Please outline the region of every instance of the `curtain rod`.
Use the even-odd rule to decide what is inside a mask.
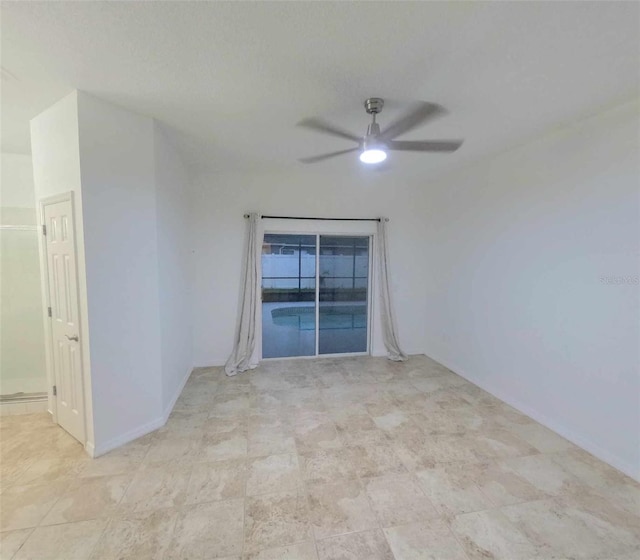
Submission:
[[[313,217],[302,217],[280,216],[263,215],[259,217],[262,219],[275,219],[298,220],[309,220],[332,221],[375,221],[379,222],[382,218],[335,218]],[[244,218],[249,218],[250,214],[244,214]],[[388,217],[383,219],[387,222],[389,221]]]

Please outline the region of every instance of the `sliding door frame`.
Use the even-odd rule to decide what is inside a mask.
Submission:
[[[351,357],[371,355],[372,347],[373,292],[374,288],[374,252],[375,234],[368,232],[348,232],[342,233],[331,231],[331,232],[279,230],[265,228],[262,237],[262,245],[264,241],[264,236],[269,234],[280,235],[298,235],[315,236],[316,240],[315,277],[315,355],[266,358],[262,358],[262,321],[260,321],[261,355],[260,361],[326,358]],[[319,354],[319,311],[320,269],[319,265],[320,255],[320,236],[331,237],[360,237],[368,239],[367,317],[367,349],[363,352],[358,352],[323,354]],[[261,287],[261,308],[262,306],[262,285]]]

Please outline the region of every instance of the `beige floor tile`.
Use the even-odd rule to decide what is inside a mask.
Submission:
[[[177,410],[172,413],[164,426],[157,431],[158,438],[176,439],[182,437],[192,438],[204,435],[204,426],[208,416],[208,412],[193,412],[189,410]]]
[[[304,453],[299,455],[301,472],[304,480],[309,482],[326,483],[358,478],[357,470],[351,461],[350,456],[350,452],[346,449],[341,448],[337,449],[328,449]]]
[[[168,560],[181,560],[189,558],[222,558],[242,554],[243,543],[244,498],[232,500],[190,506],[180,512],[174,529],[172,541],[164,558]]]
[[[428,393],[443,389],[464,385],[468,383],[466,380],[454,374],[445,375],[440,375],[428,378],[420,378],[412,379],[411,383],[420,391],[423,392]]]
[[[365,491],[359,481],[343,481],[329,484],[308,484],[309,501],[312,521],[316,538],[320,539],[335,535],[370,529],[378,527],[378,522],[369,502]]]
[[[618,526],[627,528],[640,538],[640,499],[638,495],[639,485],[628,488],[617,488],[612,494],[607,487],[596,487],[585,485],[578,485],[557,498],[565,507],[576,507],[584,511],[589,512],[597,517],[601,517]],[[625,490],[636,490],[627,494],[619,495]]]
[[[29,459],[24,459],[19,461],[11,462],[5,459],[3,455],[0,455],[0,492],[5,489],[15,484],[17,480],[21,477],[32,463],[33,461]],[[0,450],[2,449],[2,445],[0,443]]]
[[[16,484],[23,485],[61,480],[70,480],[80,475],[82,471],[92,460],[86,455],[79,458],[51,458],[35,460],[16,481]]]
[[[457,395],[471,404],[477,406],[497,406],[502,402],[494,396],[478,387],[470,383],[460,386],[455,389]]]
[[[330,413],[331,417],[334,422],[339,433],[343,431],[353,430],[357,431],[366,430],[374,430],[378,428],[367,410],[365,406],[359,404],[341,409],[335,410]]]
[[[554,500],[542,500],[500,508],[500,512],[542,550],[553,550],[556,556],[570,558],[606,558],[610,555],[628,553],[635,550],[640,556],[640,525],[636,523],[635,527],[625,527],[617,523],[618,519],[607,518],[606,512],[590,511]]]
[[[144,460],[144,464],[148,466],[159,466],[167,464],[174,465],[187,465],[193,463],[200,451],[200,446],[201,438],[195,437],[181,437],[173,438],[163,437],[156,440],[151,446]]]
[[[204,435],[217,434],[232,434],[246,436],[249,420],[249,416],[245,414],[234,416],[219,416],[212,412],[205,421],[203,425],[203,429]]]
[[[373,509],[382,527],[387,527],[435,518],[438,514],[434,506],[422,490],[412,474],[368,479],[364,481],[366,491]]]
[[[33,528],[20,530],[10,531],[0,533],[0,560],[10,560],[16,553],[24,543],[32,532]]]
[[[39,527],[34,530],[15,556],[13,560],[87,560],[101,536],[108,520],[103,519],[77,522],[45,527]]]
[[[92,554],[92,560],[160,560],[170,558],[232,560],[317,560],[314,533],[323,559],[386,558],[390,553],[379,537],[384,534],[398,560],[500,560],[636,560],[640,555],[640,485],[424,355],[399,363],[371,357],[270,361],[244,374],[228,378],[221,367],[194,369],[165,427],[91,461],[80,444],[52,422],[49,413],[0,418],[0,556],[4,558],[26,544],[25,555],[85,556],[93,537],[92,524],[108,523]],[[245,532],[238,537],[236,520],[241,508]],[[228,522],[233,537],[227,540],[217,529]],[[42,535],[55,544],[41,552]],[[230,512],[227,504],[245,504]]]
[[[472,465],[468,468],[473,470],[472,475],[476,485],[489,500],[496,506],[501,506],[536,500],[549,497],[549,495],[529,482],[525,477],[520,476],[513,470],[506,468],[502,462]]]
[[[214,398],[218,393],[219,388],[217,383],[214,383],[209,387],[205,385],[204,389],[202,383],[187,383],[174,408],[174,412],[184,410],[190,412],[202,412],[211,407]]]
[[[626,510],[633,513],[640,513],[640,483],[596,459],[585,451],[576,449],[569,451],[551,455],[552,460],[564,470],[570,472],[583,483],[594,489],[597,493]]]
[[[360,430],[354,429],[344,430],[338,433],[343,446],[373,446],[377,445],[388,446],[391,442],[389,437],[382,429],[374,429]]]
[[[514,434],[520,439],[543,453],[557,452],[570,450],[577,448],[574,444],[545,427],[537,423],[531,422],[532,423],[518,424],[514,423],[505,428]]]
[[[392,397],[392,402],[399,408],[408,413],[420,412],[428,410],[433,406],[430,395],[417,391],[414,387],[413,391],[409,392],[406,394],[396,392]]]
[[[337,369],[332,371],[328,370],[320,373],[314,377],[315,386],[321,389],[345,385],[347,384],[347,379],[343,370]]]
[[[323,421],[316,424],[299,424],[294,427],[294,438],[298,452],[302,453],[315,450],[337,448],[342,447],[342,443],[333,422],[329,421]]]
[[[112,515],[116,510],[117,506],[124,495],[133,477],[129,475],[119,475],[117,476],[83,478],[72,481],[66,491],[56,503],[41,523],[43,525],[49,525],[102,518]]]
[[[366,408],[371,414],[376,426],[386,432],[391,436],[395,436],[399,431],[401,432],[408,424],[417,430],[417,427],[410,418],[412,412],[403,410],[394,405],[384,404],[380,406],[371,405]]]
[[[416,413],[411,414],[411,419],[416,425],[420,427],[425,434],[434,436],[441,435],[450,435],[463,434],[473,431],[489,429],[494,429],[502,427],[488,415],[482,415],[482,409],[475,407],[467,407],[453,410],[447,410],[439,409]]]
[[[467,560],[464,550],[452,533],[447,524],[442,519],[435,519],[422,522],[387,528],[384,532],[396,560]]]
[[[185,504],[188,483],[191,472],[191,467],[151,467],[138,471],[120,503],[120,508],[124,511],[140,511],[179,506]]]
[[[262,494],[296,490],[301,486],[302,482],[297,455],[293,454],[282,454],[256,458],[248,461],[247,466],[247,473],[246,492],[247,496],[252,496]]]
[[[468,434],[461,434],[430,436],[414,450],[421,453],[420,457],[424,456],[430,458],[433,463],[476,462],[488,454],[489,446],[478,442],[478,433]],[[486,449],[484,455],[478,452],[479,448]]]
[[[202,438],[197,456],[197,461],[219,461],[231,459],[241,459],[246,458],[247,454],[248,444],[247,437],[243,432],[232,430],[228,432],[207,433]]]
[[[593,486],[601,486],[610,483],[621,483],[632,481],[627,476],[592,456],[588,452],[578,449],[573,449],[551,454],[547,454],[552,460],[566,471],[571,473],[579,479]],[[634,482],[635,484],[640,485],[640,483]]]
[[[251,400],[248,394],[242,393],[230,393],[228,394],[216,394],[211,400],[207,407],[210,412],[218,416],[236,416],[248,413]]]
[[[551,455],[541,454],[537,455],[501,460],[497,462],[500,469],[513,473],[518,477],[545,494],[552,495],[565,495],[581,484],[580,480],[561,464],[557,463]]]
[[[394,560],[394,557],[381,529],[372,530],[331,537],[317,541],[317,547],[319,560]]]
[[[98,542],[91,556],[91,560],[154,560],[162,558],[170,543],[178,515],[177,509],[164,509],[153,511],[137,512],[113,517],[109,522],[101,538]]]
[[[286,546],[269,549],[251,553],[245,555],[244,560],[318,560],[316,552],[316,546],[314,542],[310,541]]]
[[[286,390],[268,390],[257,394],[252,402],[252,408],[265,411],[292,410],[300,409],[305,410],[315,409],[321,401],[321,394],[319,389],[313,388],[290,388]]]
[[[403,465],[408,472],[413,472],[422,469],[433,468],[436,464],[428,448],[422,447],[412,447],[397,441],[393,441],[392,444],[393,449],[397,456],[401,461]]]
[[[463,393],[463,389],[468,388],[470,384],[457,387],[437,390],[432,392],[426,393],[427,402],[426,406],[426,410],[448,410],[453,411],[461,409],[468,409],[471,403],[466,397],[466,393]],[[417,411],[421,412],[422,410]]]
[[[489,499],[480,489],[477,483],[478,470],[475,465],[457,464],[450,464],[415,472],[420,485],[437,509],[444,515],[451,515],[483,510],[493,507],[493,503]]]
[[[302,492],[289,491],[246,498],[245,515],[245,553],[251,553],[271,548],[280,547],[309,540],[311,536],[307,498]]]
[[[607,560],[637,560],[638,556],[638,551],[632,551],[632,552],[619,555],[609,556],[608,555]]]
[[[469,441],[465,442],[473,451],[479,460],[499,458],[527,456],[531,455],[540,454],[537,449],[505,429],[491,429],[471,433],[466,436]]]
[[[272,426],[258,425],[250,425],[248,431],[248,456],[253,457],[289,453],[296,453],[295,441],[289,430],[284,428],[280,422]]]
[[[19,486],[13,486],[3,491],[0,497],[0,531],[14,530],[35,527],[51,509],[70,484],[67,480],[48,483]]]
[[[245,497],[246,467],[245,461],[240,459],[198,464],[194,465],[188,485],[186,497],[186,505]]]
[[[482,413],[489,416],[502,426],[507,428],[515,424],[531,424],[536,422],[528,416],[518,411],[505,403],[501,402],[500,403],[486,407],[482,407]]]
[[[349,457],[357,472],[360,477],[375,477],[387,475],[407,473],[407,471],[401,460],[390,445],[362,445],[358,446],[348,447]]]
[[[454,517],[451,523],[452,530],[465,550],[469,560],[549,560],[549,556],[544,556],[545,549],[538,546],[528,539],[525,534],[516,528],[507,518],[504,514],[497,510],[487,510],[487,511],[468,513]]]
[[[136,471],[143,463],[145,457],[151,446],[151,441],[155,439],[155,435],[151,434],[92,460],[84,467],[80,473],[80,477],[103,476],[123,474],[130,474]]]

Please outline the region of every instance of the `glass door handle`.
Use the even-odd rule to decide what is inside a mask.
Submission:
[[[70,337],[69,335],[65,335],[68,340],[73,341],[79,341],[79,339],[78,335],[75,335]]]

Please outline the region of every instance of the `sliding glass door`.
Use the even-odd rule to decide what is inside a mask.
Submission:
[[[369,237],[324,236],[320,237],[319,268],[319,307],[318,354],[362,353],[367,351],[369,251]]]
[[[262,253],[262,357],[267,358],[361,353],[368,352],[369,315],[370,236],[307,235],[287,234],[265,234]]]
[[[317,235],[288,235],[265,234],[262,251],[262,329],[263,335],[262,354],[263,358],[306,356],[316,355],[316,258]]]

